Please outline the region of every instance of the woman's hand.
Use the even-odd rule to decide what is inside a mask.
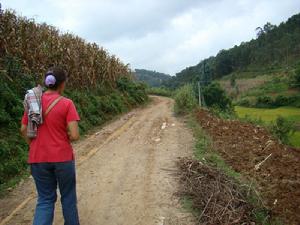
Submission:
[[[28,145],[30,145],[31,141],[31,139],[27,137],[27,125],[22,124],[20,130],[22,136]]]
[[[69,139],[72,141],[75,141],[79,139],[80,135],[79,136],[78,122],[76,121],[72,121],[68,123],[67,127]]]

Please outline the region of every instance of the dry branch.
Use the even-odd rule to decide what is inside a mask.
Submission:
[[[179,192],[180,196],[188,196],[192,198],[193,207],[201,212],[198,218],[198,224],[216,225],[231,224],[249,224],[252,222],[251,217],[251,213],[253,209],[253,206],[246,202],[247,189],[242,189],[240,185],[235,181],[227,176],[222,172],[214,168],[204,164],[198,161],[184,158],[179,161],[181,188]]]

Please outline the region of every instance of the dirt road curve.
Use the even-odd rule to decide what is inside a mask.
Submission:
[[[81,225],[179,225],[192,224],[193,217],[182,209],[175,194],[178,183],[174,174],[175,162],[178,157],[190,155],[193,147],[193,139],[191,133],[180,119],[174,117],[172,113],[173,101],[167,98],[159,97],[153,97],[153,103],[144,108],[135,110],[97,131],[80,142],[74,145],[77,161],[78,203]],[[28,180],[0,202],[0,225],[7,224],[14,225],[31,224],[36,200],[32,180]],[[63,225],[60,204],[56,206],[55,224]]]

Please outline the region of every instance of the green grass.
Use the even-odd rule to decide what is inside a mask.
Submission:
[[[299,147],[300,147],[300,131],[296,131],[290,138],[289,140],[292,146]]]
[[[300,122],[300,109],[295,107],[281,107],[273,109],[255,108],[251,108],[236,106],[235,109],[239,117],[244,117],[247,115],[253,117],[257,119],[261,118],[263,121],[270,122],[275,121],[278,116],[282,116],[292,121],[296,122]]]
[[[237,106],[236,105],[235,110],[239,118],[244,118],[248,116],[252,119],[261,120],[264,122],[269,123],[274,122],[278,116],[281,116],[295,123],[296,124],[300,124],[300,109],[295,107],[281,107],[273,109],[257,108],[250,108]],[[300,147],[300,131],[296,131],[289,139],[290,143],[294,146],[296,147]]]

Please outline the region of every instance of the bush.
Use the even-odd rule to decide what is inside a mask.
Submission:
[[[227,96],[225,90],[222,89],[219,83],[212,83],[203,89],[203,94],[205,102],[208,107],[217,108],[218,108],[223,111],[233,111],[233,107],[231,99]]]
[[[192,85],[186,85],[178,89],[175,95],[175,101],[174,110],[176,114],[184,114],[189,112],[194,109],[197,105],[197,101],[195,97],[195,93],[194,93]]]
[[[273,101],[272,97],[268,96],[259,96],[256,101],[255,106],[255,107],[260,108],[271,108],[283,106],[289,106],[300,107],[300,95],[298,94],[299,95],[294,95],[290,96],[278,95]]]
[[[274,105],[279,107],[280,106],[285,106],[290,105],[291,101],[291,99],[289,97],[281,95],[279,95],[275,98],[273,106]]]
[[[271,97],[269,96],[259,96],[257,99],[256,103],[256,107],[261,108],[266,108],[273,107],[274,105],[274,103]]]
[[[274,136],[278,138],[281,142],[285,144],[289,144],[289,136],[293,134],[295,132],[295,128],[292,121],[290,121],[281,116],[280,115],[272,125],[271,125],[270,129]]]
[[[247,107],[251,107],[251,105],[249,99],[244,98],[244,99],[239,100],[241,101],[236,102],[236,105]]]
[[[130,100],[130,104],[135,105],[137,105],[147,101],[148,100],[148,96],[146,92],[146,85],[143,83],[139,82],[135,82],[130,79],[127,77],[121,77],[121,78],[117,80],[117,89],[124,93]]]

